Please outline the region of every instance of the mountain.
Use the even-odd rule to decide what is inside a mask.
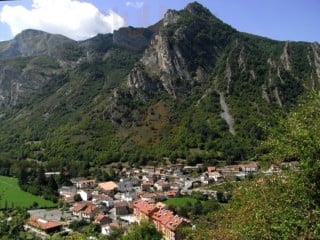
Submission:
[[[0,159],[44,161],[49,170],[65,168],[70,170],[72,175],[90,175],[89,169],[119,161],[135,164],[157,163],[167,156],[174,162],[177,158],[187,158],[188,163],[204,162],[208,164],[223,162],[231,163],[251,159],[257,159],[262,152],[260,142],[266,139],[271,130],[277,128],[279,118],[294,110],[300,100],[319,87],[320,71],[320,47],[319,43],[293,42],[282,42],[240,32],[213,16],[208,9],[195,2],[180,11],[169,10],[161,21],[147,28],[124,27],[111,34],[100,34],[88,40],[77,42],[61,36],[28,29],[9,41],[0,43]]]

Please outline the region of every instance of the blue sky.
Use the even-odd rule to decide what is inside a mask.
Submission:
[[[136,1],[126,0],[18,0],[6,2],[0,1],[0,41],[11,39],[18,33],[27,28],[31,28],[38,29],[53,33],[57,33],[66,35],[71,38],[78,40],[89,38],[99,33],[104,33],[111,32],[119,27],[126,26],[145,27],[153,24],[160,20],[167,9],[173,9],[180,10],[193,1],[183,0],[140,0]],[[198,2],[209,8],[212,13],[223,21],[231,25],[240,31],[251,33],[279,40],[307,41],[312,42],[316,41],[320,42],[320,31],[318,26],[320,22],[320,0],[198,0]]]

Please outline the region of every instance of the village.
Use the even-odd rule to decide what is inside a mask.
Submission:
[[[121,172],[121,178],[118,182],[112,181],[102,182],[98,182],[94,179],[88,179],[81,177],[71,179],[72,186],[62,186],[59,190],[60,198],[64,207],[57,209],[41,209],[29,210],[30,217],[25,224],[25,229],[34,233],[43,239],[47,239],[51,234],[59,232],[62,233],[72,231],[68,226],[72,221],[84,221],[90,224],[96,224],[100,227],[102,235],[109,235],[114,229],[125,228],[132,224],[139,224],[143,221],[147,221],[153,223],[158,232],[163,233],[163,239],[170,240],[180,240],[180,230],[185,226],[196,227],[190,220],[179,216],[169,209],[164,201],[171,198],[178,198],[184,196],[189,196],[194,191],[199,191],[204,194],[207,194],[209,198],[217,198],[217,192],[212,190],[208,190],[205,186],[217,184],[222,184],[227,181],[241,180],[250,175],[261,173],[265,175],[278,174],[283,166],[272,165],[267,171],[261,171],[258,164],[254,162],[235,165],[228,165],[219,168],[211,166],[204,169],[202,163],[195,166],[186,166],[182,164],[172,164],[165,167],[146,166],[141,168],[123,168]],[[46,173],[47,176],[61,173],[51,172],[53,173]]]

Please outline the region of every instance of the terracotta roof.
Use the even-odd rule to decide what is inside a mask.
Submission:
[[[175,231],[179,226],[179,225],[185,221],[184,219],[177,216],[173,216],[173,218],[172,218],[166,223],[166,227],[173,231]]]
[[[149,181],[145,181],[140,184],[143,186],[149,186],[147,185],[152,186],[153,184],[153,183]]]
[[[108,217],[110,216],[106,215],[99,213],[101,214],[97,214],[94,218],[95,221],[98,222],[99,222],[103,219]]]
[[[159,186],[166,186],[171,185],[167,182],[162,180],[158,180],[155,184],[157,184]]]
[[[91,204],[87,204],[87,205],[86,209],[82,212],[85,214],[90,214],[94,212],[97,208],[95,205]]]
[[[216,171],[216,167],[209,167],[207,168],[208,172],[211,172]]]
[[[87,205],[87,203],[86,202],[83,202],[79,203],[75,204],[75,205],[72,209],[72,211],[77,212],[83,210]]]
[[[39,217],[32,217],[27,220],[27,224],[28,224],[39,229],[45,230],[49,230],[50,229],[59,227],[64,225],[64,224],[60,222],[54,221],[43,219]]]
[[[139,210],[139,211],[144,213],[148,215],[158,209],[153,205],[149,204],[147,201],[139,200],[138,200],[133,203],[133,208],[135,208]]]
[[[107,182],[103,182],[98,184],[99,187],[106,191],[111,191],[115,189],[116,188],[118,188],[118,186],[115,182],[111,181]]]
[[[166,225],[174,216],[173,212],[168,210],[162,209],[152,214],[151,218],[156,221],[162,224],[162,225]]]
[[[105,201],[113,200],[110,196],[103,194],[99,194],[97,195],[93,195],[92,198],[96,200]]]
[[[165,193],[167,196],[174,196],[180,191],[176,189],[172,189],[174,190],[170,190]]]
[[[93,179],[94,180],[81,180],[77,182],[80,184],[89,184],[94,183],[97,181]]]
[[[156,198],[157,195],[154,193],[144,192],[140,194],[140,198],[148,198],[153,199],[151,198]]]
[[[248,162],[250,163],[245,163],[240,165],[241,167],[252,168],[257,168],[258,166],[259,165],[255,162]]]

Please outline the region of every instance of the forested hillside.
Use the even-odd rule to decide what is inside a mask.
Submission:
[[[133,165],[164,164],[163,158],[167,157],[173,162],[180,158],[185,159],[188,164],[204,163],[208,165],[219,165],[235,163],[247,160],[260,160],[264,156],[266,149],[260,145],[281,128],[280,120],[295,112],[299,101],[308,101],[307,95],[317,91],[319,86],[320,50],[318,43],[291,42],[280,42],[240,32],[220,21],[204,7],[197,3],[192,3],[180,11],[169,10],[160,22],[148,28],[123,28],[113,34],[100,35],[82,42],[76,42],[58,35],[52,35],[38,31],[28,30],[11,41],[0,43],[0,90],[1,110],[0,159],[5,166],[1,170],[4,175],[16,175],[18,165],[22,162],[27,165],[40,164],[47,171],[70,171],[71,176],[101,176],[101,167],[117,162]],[[34,40],[41,41],[39,45],[34,45]],[[18,51],[13,51],[13,46],[19,46]],[[287,161],[296,158],[287,155]]]

